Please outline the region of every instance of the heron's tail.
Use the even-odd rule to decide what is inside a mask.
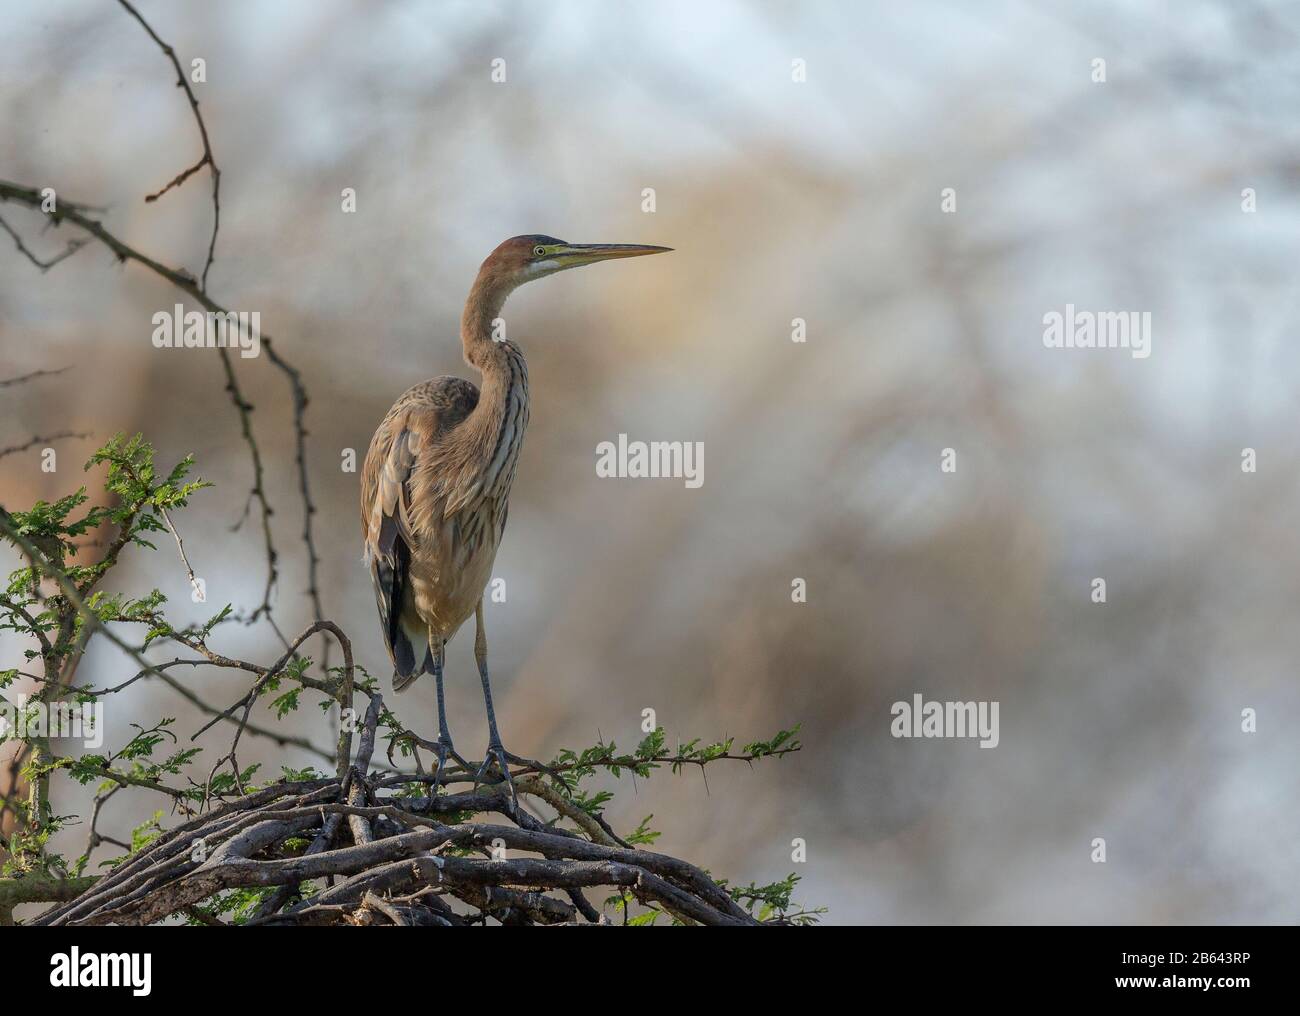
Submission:
[[[408,687],[423,673],[433,671],[433,655],[428,636],[428,628],[422,625],[413,630],[399,621],[394,633],[393,652],[393,659],[395,667],[392,683],[393,690],[400,693]]]
[[[422,671],[414,671],[408,674],[404,674],[394,671],[392,682],[392,687],[395,692],[399,693],[404,691],[421,675]]]

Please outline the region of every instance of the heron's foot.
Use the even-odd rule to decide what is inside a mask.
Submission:
[[[475,776],[475,789],[489,774],[494,762],[500,770],[502,779],[509,787],[513,804],[518,808],[518,798],[512,775],[509,768],[510,763],[516,760],[515,756],[505,750],[499,741],[493,741],[487,748],[484,761],[478,769]]]
[[[411,739],[416,745],[430,751],[438,761],[437,773],[440,778],[440,782],[446,768],[447,759],[450,758],[456,762],[464,772],[468,773],[473,770],[469,763],[456,751],[449,735],[440,735],[436,741],[430,741],[412,734]]]
[[[489,745],[484,762],[479,768],[475,778],[476,787],[488,775],[494,762],[501,771],[504,781],[509,785],[513,799],[517,806],[517,794],[512,776],[525,774],[512,774],[509,768],[511,764],[524,767],[525,771],[543,773],[551,777],[569,795],[569,784],[550,767],[539,761],[516,755],[506,750],[498,740]]]
[[[442,735],[430,745],[429,750],[431,750],[438,762],[437,773],[441,784],[448,757],[454,760],[465,772],[469,772],[471,767],[468,762],[457,753],[449,736]]]

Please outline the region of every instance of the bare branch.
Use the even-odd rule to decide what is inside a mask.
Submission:
[[[70,365],[52,370],[41,369],[8,379],[0,380],[0,388],[12,386],[24,383],[42,377],[59,375],[71,369]]]
[[[44,273],[88,244],[88,240],[84,238],[76,238],[70,241],[61,253],[48,260],[41,260],[25,245],[21,236],[0,216],[0,225],[13,239],[18,250],[30,261]]]
[[[25,451],[33,447],[47,445],[59,440],[70,439],[87,439],[89,434],[82,432],[61,431],[53,434],[43,436],[39,435],[33,437],[23,444],[0,448],[0,458]]]
[[[220,172],[213,155],[206,125],[200,112],[197,98],[172,47],[162,40],[128,0],[118,0],[122,7],[137,21],[170,61],[177,74],[177,87],[184,89],[200,134],[204,154],[197,163],[181,173],[160,190],[146,197],[146,202],[153,202],[170,190],[181,185],[192,175],[204,166],[210,167],[212,179],[213,226],[206,260],[199,282],[200,288],[206,292],[208,274],[215,257],[215,248],[220,222]]]

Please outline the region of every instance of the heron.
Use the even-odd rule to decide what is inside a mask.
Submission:
[[[372,578],[384,641],[394,668],[392,683],[396,693],[407,689],[423,672],[434,675],[440,732],[436,742],[425,745],[435,754],[440,775],[450,756],[468,772],[472,767],[457,753],[447,727],[443,683],[446,644],[472,614],[476,622],[475,652],[488,726],[488,747],[474,777],[477,786],[496,764],[514,795],[510,764],[546,767],[505,750],[498,730],[489,682],[483,596],[506,525],[509,497],[529,417],[528,373],[522,349],[499,332],[500,314],[509,295],[521,284],[595,262],[661,253],[672,248],[629,244],[571,244],[546,235],[522,235],[505,240],[483,261],[464,307],[459,330],[465,362],[481,374],[481,388],[457,376],[442,376],[415,384],[397,399],[372,437],[362,472],[360,504],[365,556]]]

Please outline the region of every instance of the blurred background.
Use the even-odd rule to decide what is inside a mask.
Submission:
[[[208,81],[196,86],[222,175],[221,231],[208,290],[228,308],[253,311],[304,377],[324,609],[387,688],[388,669],[360,547],[357,474],[342,470],[405,387],[440,373],[473,376],[458,348],[458,313],[481,259],[505,236],[538,231],[574,241],[670,244],[672,256],[571,272],[515,293],[506,316],[531,365],[533,416],[495,569],[508,601],[486,607],[498,711],[507,745],[535,758],[604,738],[632,748],[649,707],[672,739],[761,738],[799,722],[806,750],[785,759],[622,783],[608,817],[624,832],[652,812],[661,848],[740,882],[802,876],[796,898],[835,922],[1294,922],[1300,869],[1300,740],[1296,419],[1300,11],[1275,3],[717,3],[139,2],[140,10],[183,61],[204,58]],[[38,448],[0,458],[0,501],[14,509],[76,489],[90,451],[115,431],[144,431],[166,465],[188,452],[215,485],[176,520],[210,603],[195,606],[173,545],[131,555],[108,588],[167,593],[176,621],[259,603],[266,567],[256,519],[235,533],[253,475],[215,351],[153,349],[151,315],[178,302],[175,289],[94,244],[43,275],[0,236],[0,376],[70,367],[66,373],[0,392],[0,447],[63,429],[93,436],[57,442],[59,471],[42,474]],[[0,177],[105,207],[105,227],[161,262],[201,272],[213,213],[206,171],[152,205],[142,201],[202,154],[190,111],[161,52],[115,3],[0,0]],[[288,385],[265,357],[235,362],[264,456],[281,570],[275,615],[290,634],[310,621]],[[890,704],[913,697],[1000,701],[1000,745],[890,737]],[[1043,314],[1065,307],[1151,312],[1153,354],[1043,348]],[[706,482],[596,478],[595,447],[616,437],[704,442]],[[486,741],[471,632],[449,649],[449,724],[461,750],[477,757]],[[108,712],[110,744],[166,714],[186,738],[202,718],[170,689],[143,682]],[[270,663],[280,643],[261,625],[223,625],[213,644],[228,654]],[[77,233],[9,203],[0,213],[44,257]],[[161,805],[144,789],[118,794],[99,829],[122,838]],[[134,674],[130,661],[101,643],[78,673],[99,686]],[[183,676],[222,706],[244,693],[244,678],[208,668]],[[411,727],[436,729],[432,682],[392,703]],[[245,737],[240,763],[309,765],[314,757]],[[324,745],[330,736],[312,707],[288,726]],[[25,645],[6,635],[0,667],[19,666]],[[63,782],[57,810],[77,813],[87,802]],[[1108,603],[1090,601],[1093,578],[1107,579]],[[200,739],[215,760],[229,730]],[[791,602],[793,578],[807,580],[807,604]],[[1241,732],[1244,708],[1258,711],[1258,733]],[[1257,450],[1258,473],[1241,471],[1243,448]],[[342,189],[356,188],[356,213],[340,211]],[[791,319],[807,321],[807,342],[791,342]],[[940,472],[942,449],[956,450],[957,472]]]

